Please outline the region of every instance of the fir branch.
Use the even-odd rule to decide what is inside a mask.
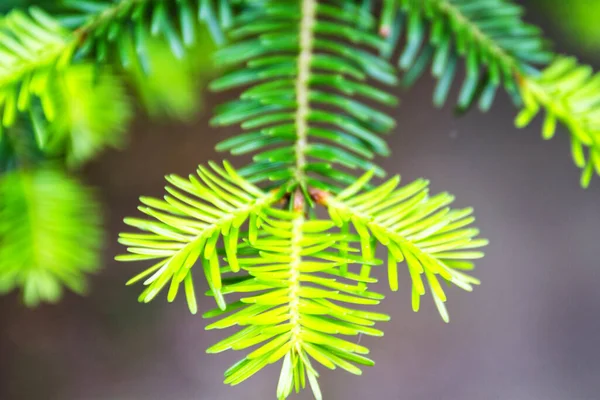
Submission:
[[[381,31],[389,37],[387,54],[391,54],[402,32],[406,34],[406,47],[400,52],[399,65],[405,72],[404,83],[410,85],[431,65],[432,75],[439,80],[434,95],[434,103],[439,107],[445,103],[455,76],[459,58],[465,58],[466,76],[461,87],[458,100],[458,109],[465,110],[478,100],[480,109],[485,111],[490,108],[498,88],[502,84],[518,105],[520,103],[517,79],[535,72],[534,66],[551,62],[552,55],[547,49],[546,41],[540,36],[540,29],[522,21],[523,7],[507,0],[480,1],[476,0],[389,0],[388,12],[383,13]],[[394,5],[399,8],[396,14],[393,9]],[[426,34],[429,25],[429,40]]]
[[[107,0],[89,1],[69,0],[65,3],[80,13],[62,19],[70,26],[75,27],[74,36],[79,57],[94,56],[99,63],[107,62],[112,47],[115,57],[126,70],[130,67],[132,57],[140,58],[143,64],[146,64],[148,41],[152,38],[163,37],[169,45],[173,54],[179,59],[183,58],[187,50],[196,43],[200,26],[197,24],[206,25],[211,36],[216,43],[224,44],[223,28],[229,26],[231,17],[231,7],[228,0],[217,0],[218,8],[213,4],[213,0]],[[130,55],[130,47],[135,49],[134,55]]]
[[[228,0],[220,0],[221,6],[219,11],[215,10],[212,2],[201,0],[193,8],[188,0],[177,0],[178,22],[172,23],[168,0],[125,0],[120,1],[75,1],[67,3],[84,12],[75,31],[69,31],[37,7],[30,7],[28,14],[17,9],[0,19],[0,56],[4,60],[0,69],[0,100],[1,126],[11,128],[20,115],[30,113],[37,130],[45,129],[44,125],[54,125],[45,130],[54,132],[57,125],[66,130],[77,131],[81,124],[69,125],[74,119],[62,116],[74,116],[67,110],[78,107],[88,97],[97,97],[87,103],[114,104],[113,108],[125,104],[123,91],[112,85],[116,90],[112,93],[108,92],[100,85],[85,84],[86,92],[81,89],[76,90],[84,98],[72,97],[73,86],[68,84],[72,76],[79,75],[78,69],[89,69],[95,64],[101,66],[116,60],[128,71],[136,75],[140,70],[147,75],[154,66],[156,54],[147,54],[157,49],[153,44],[162,36],[176,57],[182,58],[186,49],[195,46],[198,40],[199,23],[209,24],[214,35],[220,34],[217,16],[228,14]],[[122,130],[125,125],[128,106],[120,110],[112,110],[113,116],[120,112],[122,118],[104,126],[96,124],[99,129],[87,137],[94,137],[88,147],[101,147],[97,144],[114,144],[110,132]],[[99,80],[106,80],[107,67],[100,67],[101,72]],[[93,153],[84,152],[72,158],[84,159]],[[92,70],[86,79],[91,82],[98,80]],[[70,135],[77,136],[76,132],[60,132],[59,136]],[[187,110],[178,103],[170,102],[178,106],[177,112]],[[84,121],[89,126],[94,125],[97,120]],[[83,136],[73,140],[83,142]],[[39,142],[40,148],[44,149],[44,143]]]
[[[204,317],[220,317],[219,321],[212,323],[206,329],[222,329],[237,325],[244,328],[209,348],[208,353],[218,353],[229,349],[242,350],[259,345],[225,373],[225,383],[236,385],[246,380],[267,365],[283,360],[276,398],[286,399],[295,387],[296,392],[305,387],[307,376],[316,399],[321,399],[317,378],[319,374],[313,365],[313,361],[329,369],[341,368],[351,373],[360,375],[361,371],[355,364],[370,366],[375,364],[366,357],[368,349],[336,335],[384,335],[381,331],[372,327],[376,322],[389,320],[388,315],[355,309],[354,305],[376,305],[384,296],[365,290],[356,284],[339,282],[335,279],[320,277],[320,273],[331,271],[342,262],[355,262],[356,258],[341,254],[335,243],[347,240],[346,236],[327,232],[334,224],[330,221],[306,220],[301,211],[288,213],[276,210],[264,210],[267,215],[264,227],[269,233],[252,244],[256,252],[238,261],[250,277],[223,287],[224,292],[233,294],[242,293],[241,300],[228,306],[224,312],[219,310],[206,313]],[[302,194],[297,193],[299,200],[297,209],[302,210]]]
[[[37,7],[30,7],[30,16],[18,10],[14,11],[0,19],[0,30],[3,40],[1,51],[4,61],[0,70],[0,87],[4,88],[14,86],[25,80],[33,71],[46,69],[53,65],[62,64],[71,56],[70,47],[69,33],[56,22]],[[7,125],[6,119],[3,125]]]
[[[31,119],[38,147],[53,157],[64,155],[70,164],[78,164],[89,159],[105,146],[119,146],[131,115],[129,102],[121,81],[107,68],[84,64],[71,65],[68,34],[58,23],[38,9],[32,8],[29,16],[21,11],[15,11],[6,16],[0,24],[0,34],[4,39],[0,49],[0,55],[7,61],[0,69],[0,110],[3,116],[0,125],[11,129],[23,113]]]
[[[438,281],[437,276],[470,292],[473,284],[479,284],[478,280],[459,271],[473,268],[470,260],[482,258],[484,253],[472,250],[487,245],[488,241],[484,239],[475,239],[479,231],[468,226],[473,222],[472,209],[452,210],[448,206],[455,198],[446,192],[432,197],[428,195],[428,181],[421,179],[402,187],[397,187],[401,179],[397,176],[377,188],[360,193],[373,174],[369,172],[335,197],[324,193],[317,193],[318,200],[328,208],[330,216],[340,227],[351,222],[361,238],[363,254],[367,260],[374,256],[373,238],[388,248],[388,275],[390,287],[393,291],[398,291],[398,280],[397,263],[406,261],[413,283],[412,296],[413,310],[418,312],[421,296],[426,294],[421,275],[425,275],[437,308],[445,322],[449,322],[449,317],[445,306],[446,296]],[[369,276],[369,267],[363,267],[362,276]]]
[[[0,292],[4,293],[18,288],[22,290],[25,304],[32,307],[42,302],[55,303],[60,299],[64,286],[77,293],[85,292],[85,274],[93,271],[98,267],[99,249],[102,239],[100,227],[100,210],[91,192],[75,180],[66,176],[61,172],[53,168],[43,168],[36,171],[16,171],[3,175],[0,179]]]
[[[345,169],[375,169],[380,177],[384,172],[370,160],[376,155],[387,155],[389,151],[386,144],[378,135],[389,131],[395,124],[392,118],[369,105],[360,97],[388,105],[396,105],[396,98],[368,84],[366,78],[372,78],[387,84],[395,83],[393,68],[377,57],[359,48],[348,49],[341,41],[348,41],[354,45],[380,49],[384,42],[371,32],[375,21],[350,4],[340,6],[326,2],[304,1],[269,1],[259,2],[260,6],[247,8],[234,18],[232,30],[228,32],[233,42],[216,52],[216,64],[236,68],[212,83],[211,88],[219,91],[242,86],[252,85],[241,94],[240,99],[219,106],[212,121],[213,125],[224,126],[240,123],[247,132],[221,142],[216,149],[234,154],[255,153],[252,164],[239,172],[252,182],[272,181],[274,186],[293,179],[306,192],[308,185],[336,191],[355,180]],[[359,29],[354,26],[356,20],[364,17],[366,27]]]
[[[139,301],[149,302],[171,281],[168,300],[174,301],[181,283],[185,281],[187,301],[191,312],[196,314],[197,308],[192,281],[192,266],[200,259],[203,265],[205,274],[220,308],[226,308],[221,292],[221,281],[217,243],[222,238],[230,267],[235,272],[239,271],[237,256],[238,239],[241,227],[249,218],[250,240],[254,241],[262,219],[258,217],[260,211],[276,202],[283,195],[282,191],[266,193],[242,179],[226,161],[223,169],[213,162],[208,169],[200,165],[196,176],[191,175],[187,180],[172,174],[166,178],[172,186],[166,188],[168,193],[163,200],[142,196],[140,211],[153,219],[126,218],[125,223],[148,233],[121,233],[119,242],[127,246],[128,254],[116,257],[121,261],[154,260],[155,264],[130,280],[128,285],[143,280],[147,287],[139,297]]]
[[[572,155],[576,165],[582,169],[581,183],[582,187],[588,187],[594,174],[600,175],[600,74],[594,75],[593,69],[589,66],[578,64],[576,59],[571,57],[560,57],[538,77],[525,77],[520,80],[520,87],[524,102],[524,107],[516,119],[516,125],[521,128],[527,126],[542,109],[546,112],[542,132],[543,139],[549,140],[554,137],[557,127],[559,121],[568,128],[570,135]]]
[[[96,54],[98,61],[106,61],[107,51],[107,43],[117,41],[122,63],[127,66],[126,58],[125,39],[129,30],[136,28],[135,45],[139,55],[143,56],[145,48],[144,41],[150,32],[151,36],[164,35],[176,55],[182,58],[185,47],[193,45],[196,39],[195,28],[195,21],[199,20],[210,25],[213,36],[220,43],[223,37],[212,1],[198,0],[197,9],[193,8],[188,0],[171,0],[179,3],[181,32],[178,33],[170,19],[167,8],[170,0],[138,0],[88,1],[66,0],[64,5],[80,12],[77,16],[67,18],[68,24],[76,28],[72,32],[62,27],[39,8],[35,6],[28,8],[33,20],[29,19],[23,12],[16,10],[6,16],[0,26],[8,28],[10,39],[5,37],[5,51],[15,53],[9,53],[12,63],[4,65],[4,74],[0,73],[0,87],[19,84],[29,75],[37,71],[68,65],[76,52],[80,52],[80,56],[88,53],[95,45],[99,47]],[[229,8],[227,0],[219,0],[224,10]],[[151,17],[151,26],[146,27],[146,17]],[[25,42],[19,43],[14,41],[27,38]]]
[[[0,23],[4,36],[4,51],[10,62],[3,65],[3,69],[0,74],[0,87],[4,88],[20,84],[36,72],[62,68],[69,65],[74,53],[87,37],[94,37],[94,30],[106,24],[137,3],[147,2],[152,0],[127,0],[116,3],[110,8],[95,8],[95,12],[86,14],[88,21],[72,33],[39,8],[34,6],[29,8],[30,17],[22,11],[16,10],[4,17]]]

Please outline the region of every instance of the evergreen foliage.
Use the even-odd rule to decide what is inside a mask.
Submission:
[[[580,183],[584,187],[588,187],[594,174],[600,175],[600,75],[595,75],[591,67],[579,64],[573,57],[558,57],[539,77],[523,79],[521,89],[525,107],[517,117],[516,124],[520,127],[526,126],[543,109],[545,113],[542,134],[543,138],[547,140],[553,138],[556,132],[558,122],[563,124],[570,130],[572,155],[576,165],[583,170]]]
[[[271,363],[282,363],[276,398],[283,399],[309,385],[316,399],[323,398],[317,379],[321,367],[360,374],[360,366],[372,366],[367,349],[351,338],[358,335],[383,336],[375,324],[390,319],[375,308],[385,296],[372,290],[377,280],[370,272],[384,263],[376,255],[377,247],[386,248],[388,284],[393,292],[399,290],[400,266],[405,265],[412,283],[412,307],[417,312],[422,294],[430,293],[444,322],[449,320],[442,281],[469,291],[480,282],[469,274],[487,241],[478,237],[471,209],[452,209],[453,196],[446,193],[429,196],[427,179],[419,179],[401,187],[398,175],[382,183],[370,181],[387,175],[375,158],[390,155],[384,136],[397,125],[388,114],[397,103],[395,84],[410,85],[429,69],[436,80],[434,105],[446,105],[452,85],[458,81],[457,110],[489,109],[502,86],[520,109],[516,126],[527,126],[537,114],[544,110],[543,138],[552,139],[560,122],[570,133],[574,161],[583,171],[581,182],[586,187],[600,170],[599,102],[600,77],[571,57],[553,55],[539,29],[523,21],[523,8],[510,0],[181,0],[48,0],[30,8],[25,0],[0,17],[0,291],[22,290],[26,305],[57,301],[64,286],[79,293],[84,289],[84,273],[97,267],[100,217],[92,193],[68,174],[107,147],[122,147],[133,112],[132,99],[137,97],[150,115],[189,119],[199,105],[197,93],[213,64],[224,70],[208,87],[214,91],[237,91],[238,97],[215,107],[212,126],[239,126],[241,132],[220,142],[216,149],[235,155],[251,155],[251,162],[237,170],[229,163],[208,163],[186,178],[170,174],[163,199],[141,197],[143,218],[126,218],[125,223],[137,231],[119,235],[127,251],[117,260],[149,263],[129,284],[144,282],[139,301],[148,303],[164,290],[172,302],[182,289],[191,313],[198,312],[195,278],[204,277],[217,307],[203,315],[213,320],[207,329],[239,328],[207,351],[244,350],[247,354],[225,373],[225,384],[238,385]],[[317,219],[319,206],[327,210],[327,219]],[[459,65],[464,64],[464,78],[460,78]]]
[[[263,3],[257,8],[250,8],[240,13],[229,33],[232,43],[216,52],[215,58],[218,65],[236,67],[211,83],[211,89],[218,90],[251,85],[241,93],[239,100],[234,100],[218,107],[212,125],[223,126],[240,123],[245,132],[222,142],[217,146],[217,150],[228,150],[235,155],[254,152],[253,163],[239,172],[252,182],[273,181],[279,183],[294,179],[305,190],[308,185],[337,191],[336,184],[343,186],[352,182],[354,178],[334,164],[351,169],[375,170],[378,176],[384,176],[384,171],[369,160],[378,155],[389,155],[389,149],[380,134],[389,132],[396,124],[391,117],[364,102],[368,100],[389,106],[396,105],[396,98],[375,87],[367,78],[392,85],[396,80],[392,66],[375,55],[360,48],[364,46],[376,50],[382,49],[385,42],[374,34],[375,19],[354,6],[339,7],[334,4],[311,2],[280,1]],[[348,49],[344,41],[352,43],[359,48]],[[354,26],[357,20],[361,21],[361,27]]]
[[[438,280],[437,276],[468,291],[473,291],[473,284],[479,284],[478,280],[461,272],[461,270],[471,270],[475,265],[470,261],[484,257],[482,252],[473,250],[488,245],[487,239],[475,239],[480,231],[469,226],[473,222],[472,209],[452,210],[448,206],[455,198],[447,193],[442,193],[432,197],[428,195],[428,181],[421,179],[399,188],[400,177],[398,176],[371,190],[360,192],[373,174],[368,173],[335,197],[322,192],[315,195],[326,206],[333,221],[346,232],[350,222],[360,237],[363,256],[368,259],[373,259],[375,252],[374,244],[379,243],[388,249],[388,275],[389,285],[392,291],[398,291],[398,263],[405,261],[412,280],[412,304],[414,312],[419,310],[421,296],[425,294],[425,288],[421,275],[425,277],[438,310],[444,321],[449,322],[449,317],[445,306],[446,296]],[[369,265],[363,265],[361,276],[369,276],[370,269]]]
[[[185,282],[188,305],[193,314],[197,309],[191,276],[191,268],[200,258],[208,282],[219,307],[226,307],[221,291],[222,287],[217,243],[221,237],[229,267],[234,273],[240,270],[236,255],[240,228],[249,217],[250,239],[257,235],[257,230],[261,223],[260,212],[281,197],[281,192],[266,193],[242,179],[227,162],[222,168],[212,163],[211,169],[199,166],[197,176],[192,175],[187,179],[172,175],[166,178],[173,187],[166,187],[168,193],[163,200],[143,197],[141,211],[154,219],[149,221],[131,218],[124,220],[129,225],[150,233],[145,234],[121,233],[120,242],[133,254],[117,257],[122,261],[156,260],[156,264],[131,280],[129,284],[148,277],[143,283],[148,286],[140,297],[141,301],[150,302],[170,280],[169,301],[174,301],[181,282]]]
[[[486,112],[491,106],[498,88],[502,85],[519,105],[518,77],[526,74],[535,72],[534,66],[548,63],[552,58],[552,53],[548,51],[546,41],[542,38],[540,29],[523,21],[523,8],[511,1],[505,0],[388,0],[386,4],[381,30],[389,37],[388,53],[393,52],[402,33],[406,36],[406,46],[401,50],[398,66],[405,71],[404,84],[412,84],[431,64],[431,73],[438,81],[434,94],[434,103],[439,107],[446,102],[451,86],[456,77],[459,60],[464,59],[465,77],[461,85],[457,105],[459,110],[465,110],[478,101],[479,108]]]
[[[384,332],[372,327],[376,322],[390,320],[387,315],[356,308],[367,305],[377,305],[384,296],[367,290],[360,283],[372,280],[349,273],[340,273],[338,267],[343,263],[360,261],[357,257],[350,255],[351,247],[340,249],[339,242],[350,242],[347,235],[327,232],[333,225],[332,221],[307,220],[301,211],[285,211],[265,209],[262,229],[265,233],[249,243],[251,248],[247,255],[239,259],[240,268],[249,275],[245,278],[233,280],[222,288],[226,294],[241,294],[241,300],[229,304],[225,310],[210,311],[204,316],[220,320],[209,325],[206,329],[222,329],[237,325],[243,327],[238,332],[209,348],[208,353],[218,353],[229,349],[244,350],[259,345],[248,352],[247,356],[225,372],[225,384],[238,385],[267,365],[283,360],[277,391],[277,398],[286,398],[295,387],[296,392],[305,387],[307,379],[316,398],[321,397],[315,366],[319,364],[330,369],[340,368],[359,376],[362,372],[356,365],[373,366],[374,362],[365,356],[370,351],[365,347],[337,335],[361,335],[382,336]],[[302,193],[296,192],[296,206],[303,202]],[[347,282],[338,281],[339,276]]]
[[[60,297],[64,286],[78,293],[85,292],[85,274],[95,270],[98,263],[97,249],[101,243],[100,214],[98,206],[89,190],[73,179],[65,176],[61,171],[50,166],[32,171],[15,171],[4,175],[0,180],[0,292],[5,293],[15,288],[22,288],[24,304],[32,306],[42,302],[56,302]]]

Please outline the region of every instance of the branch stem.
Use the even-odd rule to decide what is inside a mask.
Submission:
[[[295,157],[296,155],[295,176],[296,180],[300,185],[305,186],[306,184],[305,168],[306,164],[306,154],[308,130],[308,117],[310,113],[309,92],[309,84],[311,73],[311,63],[313,54],[314,28],[316,17],[316,12],[317,0],[303,0],[301,5],[302,17],[300,25],[300,51],[297,65],[298,75],[296,81],[296,99],[297,107],[295,119],[296,130]]]
[[[296,352],[300,354],[302,343],[301,335],[300,312],[300,269],[302,262],[302,255],[301,255],[303,235],[304,215],[301,210],[293,221],[291,240],[291,260],[290,264],[289,293],[289,318],[292,329],[291,343]]]

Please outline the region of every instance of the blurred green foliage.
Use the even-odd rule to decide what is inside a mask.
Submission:
[[[129,75],[129,81],[133,86],[143,106],[152,117],[166,116],[181,120],[190,120],[201,108],[201,98],[200,94],[208,79],[212,75],[213,65],[211,58],[206,56],[214,51],[214,44],[207,33],[203,32],[198,38],[197,43],[186,54],[182,59],[178,59],[172,52],[168,44],[162,39],[153,39],[148,41],[148,49],[147,66],[137,61],[130,66]],[[174,64],[178,68],[173,68]]]
[[[20,8],[35,5],[44,8],[48,7],[53,8],[60,7],[61,0],[2,0],[0,6],[0,13],[6,13],[16,8]]]
[[[71,175],[70,171],[95,157],[105,148],[121,148],[127,141],[127,132],[136,106],[140,106],[152,117],[191,120],[201,108],[201,88],[211,75],[213,42],[223,34],[205,26],[216,17],[212,13],[187,8],[185,14],[166,9],[165,2],[152,2],[154,9],[150,10],[143,3],[118,1],[10,0],[0,4],[0,112],[0,294],[21,288],[26,305],[57,301],[65,287],[77,292],[84,290],[84,273],[99,266],[101,239],[101,215],[94,194]],[[182,17],[182,37],[173,33],[170,18]],[[135,19],[133,7],[136,3],[139,7]]]
[[[600,49],[600,1],[596,0],[535,0],[536,5],[539,10],[543,12],[551,19],[551,23],[557,26],[561,31],[562,36],[574,45],[579,47],[583,50],[589,52]]]
[[[77,293],[82,293],[85,289],[85,273],[95,270],[98,266],[99,257],[98,250],[102,242],[102,232],[100,228],[101,213],[91,191],[76,180],[69,177],[58,168],[46,166],[32,171],[14,171],[3,175],[0,182],[0,293],[5,293],[17,288],[22,288],[25,305],[34,306],[41,302],[55,302],[59,300],[64,286]]]

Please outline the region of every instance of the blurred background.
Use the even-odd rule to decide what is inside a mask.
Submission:
[[[600,399],[600,182],[594,180],[589,191],[579,188],[579,171],[572,165],[566,133],[546,143],[539,138],[540,122],[520,132],[512,126],[516,111],[506,96],[500,96],[489,114],[473,111],[457,120],[449,107],[436,111],[431,104],[432,82],[424,79],[402,96],[402,105],[396,112],[398,126],[390,141],[394,156],[381,162],[389,173],[401,173],[406,182],[421,176],[431,179],[434,192],[447,190],[457,195],[457,206],[474,206],[479,227],[491,243],[475,274],[484,283],[472,293],[450,288],[448,305],[452,323],[444,325],[429,298],[417,315],[410,310],[409,274],[404,272],[399,293],[390,294],[384,282],[377,288],[388,295],[380,310],[392,314],[392,321],[384,325],[385,338],[363,338],[377,364],[358,378],[341,372],[322,372],[321,387],[327,399],[361,400],[366,398],[386,400],[594,400]],[[124,229],[123,217],[135,214],[139,195],[162,195],[165,173],[187,174],[202,162],[223,157],[213,152],[214,144],[231,132],[209,128],[210,106],[223,100],[206,93],[204,112],[189,123],[150,122],[139,116],[128,147],[122,152],[109,151],[85,168],[85,178],[100,192],[106,217],[107,239],[102,270],[90,279],[90,294],[85,298],[68,293],[58,305],[26,309],[17,294],[0,297],[0,400],[177,400],[274,399],[278,366],[269,368],[235,389],[222,384],[222,372],[241,355],[233,353],[206,355],[204,349],[221,338],[222,332],[204,332],[205,320],[189,314],[182,298],[170,306],[162,296],[146,306],[136,302],[140,287],[125,287],[124,282],[138,270],[139,266],[111,261],[122,250],[116,243],[117,233]],[[528,20],[543,26],[559,52],[574,54],[584,61],[600,67],[600,3],[596,0],[543,0],[522,2],[529,7]],[[202,311],[213,307],[208,297],[199,304]],[[294,398],[311,399],[309,390]]]

